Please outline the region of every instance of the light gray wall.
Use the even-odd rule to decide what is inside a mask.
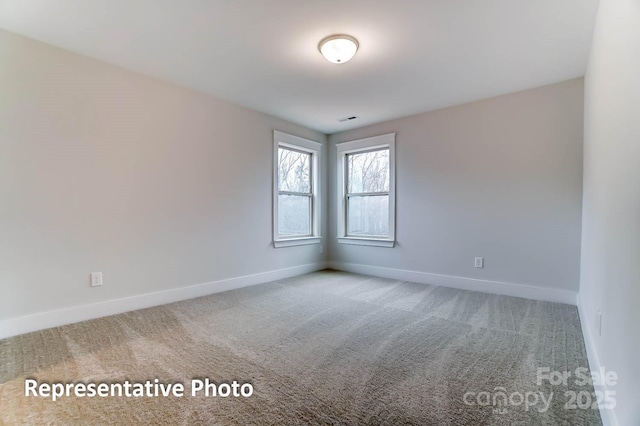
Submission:
[[[73,306],[323,261],[317,246],[272,249],[272,130],[276,129],[325,143],[326,136],[287,122],[0,30],[0,319]],[[89,288],[89,272],[104,272],[104,287]]]
[[[586,316],[586,324],[591,334],[600,365],[619,374],[619,383],[609,389],[616,392],[617,405],[615,414],[620,425],[640,425],[640,241],[640,3],[636,0],[601,0],[585,83],[585,129],[584,192],[580,296]],[[602,336],[598,332],[598,308],[603,313]]]
[[[396,132],[396,171],[397,179],[396,224],[397,247],[393,248],[366,247],[338,244],[335,239],[336,207],[335,191],[330,194],[330,259],[336,261],[477,279],[530,285],[577,291],[579,278],[582,180],[583,79],[575,79],[561,83],[441,110],[408,117],[330,136],[330,189],[335,187],[335,143]],[[474,256],[485,257],[485,269],[474,269]]]

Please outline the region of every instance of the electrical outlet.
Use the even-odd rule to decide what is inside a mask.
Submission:
[[[102,286],[103,284],[102,272],[92,272],[91,275],[91,286],[93,287]]]
[[[475,257],[475,262],[474,264],[475,268],[483,268],[484,266],[484,262],[483,257]]]

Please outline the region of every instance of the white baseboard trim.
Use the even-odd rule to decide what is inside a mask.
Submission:
[[[580,296],[578,294],[577,304],[583,336],[588,358],[590,371],[602,371],[599,369],[604,368],[600,362],[596,349],[594,337],[594,333],[592,333],[592,328]],[[600,409],[600,413],[603,425],[604,426],[618,426],[617,418],[616,418],[614,410],[608,409]],[[593,386],[596,391],[606,392],[607,390],[612,391],[604,384]]]
[[[404,270],[358,264],[331,261],[327,263],[330,268],[343,271],[407,281],[453,288],[511,296],[544,301],[548,301],[576,305],[578,293],[573,291],[519,284],[485,280]]]
[[[205,283],[106,301],[54,310],[0,321],[0,339],[35,331],[136,310],[194,298],[291,277],[324,269],[326,265],[325,261],[304,265]]]

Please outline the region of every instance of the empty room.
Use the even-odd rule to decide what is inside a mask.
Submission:
[[[395,1],[189,0],[0,0],[0,425],[640,425],[640,2],[636,0],[399,0]]]

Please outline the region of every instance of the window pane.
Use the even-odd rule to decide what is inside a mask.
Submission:
[[[381,150],[351,154],[347,154],[347,180],[347,193],[353,193],[384,192],[389,192],[389,148]]]
[[[357,236],[387,236],[389,233],[389,195],[382,196],[356,196],[347,198],[347,234]]]
[[[278,148],[278,191],[285,191],[309,193],[311,189],[310,178],[311,154],[299,152],[284,148]]]
[[[311,197],[306,196],[288,195],[278,195],[278,231],[279,235],[311,235]]]

